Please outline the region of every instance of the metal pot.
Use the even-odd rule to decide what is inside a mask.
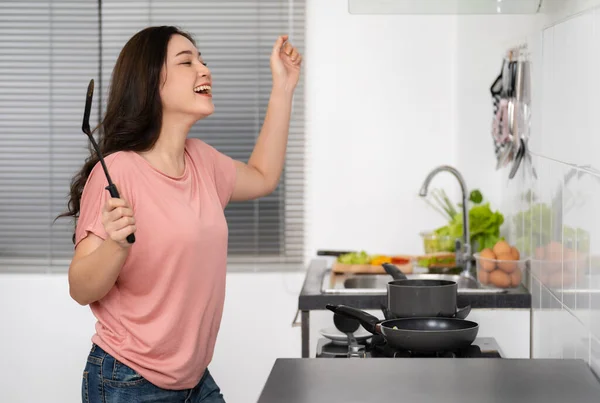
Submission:
[[[399,318],[420,317],[444,317],[465,319],[469,314],[471,309],[470,305],[457,310],[457,292],[458,286],[456,282],[447,280],[417,279],[407,279],[405,275],[394,265],[385,263],[383,267],[395,279],[387,284],[388,309],[393,317]]]

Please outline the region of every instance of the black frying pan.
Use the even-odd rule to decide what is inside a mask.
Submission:
[[[376,317],[358,309],[342,305],[331,305],[327,304],[326,308],[338,314],[358,320],[365,329],[374,334],[382,334],[390,347],[413,352],[419,352],[428,353],[444,351],[456,351],[470,346],[476,338],[479,328],[477,323],[463,319],[451,318],[408,318],[385,320],[381,320]]]

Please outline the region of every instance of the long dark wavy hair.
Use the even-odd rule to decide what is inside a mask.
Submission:
[[[161,83],[161,71],[166,59],[169,40],[173,35],[180,34],[196,45],[191,35],[174,26],[147,27],[136,34],[125,44],[118,57],[112,76],[105,117],[98,127],[98,145],[104,157],[119,151],[129,151],[142,152],[151,149],[158,139],[162,120],[162,108],[159,90]],[[90,146],[90,155],[79,172],[73,177],[70,187],[68,210],[57,217],[73,217],[76,226],[79,215],[82,192],[92,170],[99,161],[98,156]]]

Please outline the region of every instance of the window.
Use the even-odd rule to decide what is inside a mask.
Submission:
[[[96,86],[91,124],[95,125],[104,112],[113,67],[119,52],[127,40],[136,32],[150,25],[176,25],[191,33],[213,74],[215,111],[214,115],[196,124],[189,135],[203,140],[236,159],[247,161],[252,151],[264,118],[271,87],[269,56],[277,34],[288,33],[292,42],[303,52],[305,0],[191,1],[90,1],[0,2],[0,270],[21,271],[65,271],[72,255],[72,222],[68,219],[52,220],[65,209],[70,181],[89,153],[87,137],[81,131],[86,88],[90,79],[95,78]],[[230,267],[242,269],[279,269],[299,266],[303,263],[304,113],[304,84],[302,75],[295,95],[285,169],[279,186],[273,194],[255,201],[232,203],[226,209],[230,232],[229,255]]]

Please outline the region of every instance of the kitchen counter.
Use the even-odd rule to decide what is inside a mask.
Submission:
[[[328,259],[313,259],[308,268],[303,286],[298,299],[298,309],[301,313],[302,331],[302,358],[309,358],[309,327],[311,310],[325,310],[326,304],[342,304],[365,310],[380,310],[382,305],[387,306],[387,293],[359,294],[329,294],[322,291],[323,278],[329,268]],[[531,309],[531,295],[525,287],[521,287],[515,290],[507,290],[500,293],[480,292],[472,290],[466,293],[457,292],[457,307],[463,307],[470,304],[472,309]]]
[[[439,402],[450,403],[480,403],[484,402],[505,403],[591,403],[600,401],[600,382],[583,360],[531,360],[487,358],[464,359],[428,358],[417,359],[380,358],[380,359],[280,359],[276,361],[257,403],[363,403],[379,401],[421,403]]]

